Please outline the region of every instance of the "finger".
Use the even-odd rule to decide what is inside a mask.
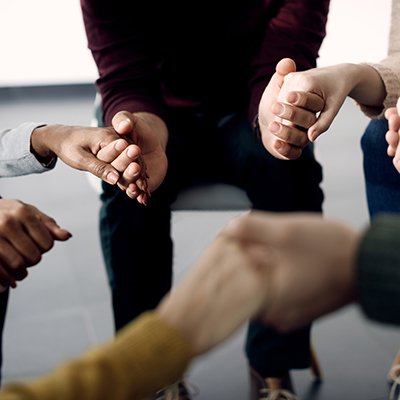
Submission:
[[[308,137],[311,142],[315,141],[318,137],[329,129],[332,123],[339,111],[343,103],[333,103],[328,100],[325,105],[325,107],[320,114],[315,124],[309,128],[308,133]]]
[[[15,288],[17,287],[16,279],[12,276],[2,264],[0,261],[0,286],[3,288],[1,289],[10,287]]]
[[[59,227],[59,226],[53,219],[48,217],[50,219],[43,219],[44,224],[51,234],[53,238],[54,239],[60,241],[65,241],[71,238],[72,234],[67,230]],[[46,251],[50,250],[51,246],[50,248]]]
[[[112,142],[106,146],[99,150],[99,152],[95,155],[98,159],[107,163],[111,163],[112,162],[128,147],[128,143],[123,139],[119,139]]]
[[[397,145],[393,161],[393,163],[397,171],[400,173],[400,146],[398,145]],[[398,133],[397,136],[399,135]]]
[[[310,128],[317,120],[315,113],[299,107],[283,103],[278,102],[273,104],[271,108],[272,111],[276,116],[288,121],[295,125],[299,126],[306,129]]]
[[[140,190],[135,183],[131,183],[126,190],[126,194],[132,199],[136,199],[140,193]]]
[[[286,97],[286,101],[291,104],[302,108],[310,111],[316,113],[323,110],[325,102],[319,95],[313,93],[307,92],[289,92]]]
[[[127,190],[128,186],[139,178],[141,170],[139,165],[136,163],[132,162],[124,172],[121,178],[118,183],[118,186],[123,190]]]
[[[289,74],[289,73],[296,72],[296,65],[294,61],[292,59],[288,58],[283,58],[285,59],[280,60],[276,66],[276,73],[281,76],[285,76]]]
[[[114,116],[112,120],[112,125],[117,132],[119,134],[124,135],[130,133],[133,128],[134,123],[134,116],[129,112],[125,111],[121,111],[114,115]]]
[[[7,269],[11,272],[16,271],[19,269],[25,269],[26,265],[25,259],[14,247],[6,238],[0,238],[0,261],[2,266]]]
[[[301,156],[302,152],[302,149],[298,147],[292,145],[286,142],[279,140],[277,140],[273,143],[273,147],[282,158],[288,160],[293,160],[297,159]]]
[[[393,131],[398,132],[400,128],[400,117],[397,113],[393,113],[389,116],[388,121],[389,130]]]
[[[136,161],[138,157],[139,157],[141,152],[139,147],[136,145],[131,145],[126,148],[126,150],[122,153],[112,162],[112,166],[117,169],[120,173],[122,173],[131,165],[133,161]],[[138,165],[139,169],[141,168]]]
[[[286,142],[291,145],[301,148],[304,148],[309,142],[307,135],[307,133],[293,126],[289,126],[275,121],[269,124],[269,129],[270,133],[277,137],[279,139]]]
[[[388,155],[393,157],[394,155],[395,157],[396,150],[398,146],[399,142],[399,135],[398,131],[394,131],[390,130],[386,133],[385,138],[388,144]]]
[[[392,108],[388,108],[385,112],[385,117],[388,121],[390,117],[390,116],[394,114],[397,115],[398,115],[398,112],[396,107],[390,107]]]

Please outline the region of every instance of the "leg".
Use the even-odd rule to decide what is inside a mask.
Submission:
[[[245,112],[233,117],[221,127],[224,145],[224,158],[223,162],[227,164],[229,173],[229,180],[246,190],[251,201],[256,209],[275,211],[310,211],[321,212],[322,208],[323,195],[319,185],[322,179],[321,168],[314,159],[311,146],[306,148],[298,161],[283,161],[274,158],[265,150],[261,142],[256,142]],[[250,364],[262,377],[279,377],[289,370],[295,368],[308,368],[310,364],[310,349],[309,326],[289,334],[281,334],[262,324],[254,322],[249,327],[246,349]]]
[[[387,212],[400,213],[400,175],[394,167],[392,162],[392,158],[387,155],[387,144],[385,139],[385,135],[388,129],[387,120],[383,119],[381,120],[372,120],[369,124],[362,138],[361,143],[364,156],[364,172],[366,189],[369,212],[371,217],[380,212]]]
[[[1,382],[2,376],[1,369],[3,360],[2,343],[2,335],[4,330],[4,326],[7,308],[9,295],[9,289],[7,289],[7,290],[1,293],[0,294],[0,384]]]

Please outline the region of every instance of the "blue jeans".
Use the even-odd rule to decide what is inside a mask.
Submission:
[[[321,167],[314,159],[311,147],[307,147],[297,161],[282,161],[271,156],[254,136],[245,111],[219,117],[200,110],[182,110],[170,109],[170,136],[167,149],[169,164],[167,175],[162,185],[152,195],[147,208],[130,199],[116,187],[104,184],[100,222],[102,247],[112,292],[115,326],[119,329],[143,311],[156,307],[163,295],[170,289],[172,269],[172,242],[170,236],[170,220],[171,214],[169,206],[183,186],[199,181],[220,181],[237,185],[246,191],[255,209],[283,212],[288,211],[321,211],[323,195],[319,185],[322,179]],[[255,322],[250,325],[246,349],[250,364],[263,376],[271,376],[292,368],[307,368],[309,364],[309,326],[287,335],[280,334],[269,327]]]
[[[387,155],[387,143],[385,139],[385,135],[388,129],[388,124],[386,119],[380,120],[371,120],[361,140],[361,144],[363,152],[364,158],[363,162],[366,190],[369,212],[371,218],[378,213],[384,212],[393,213],[400,213],[400,175],[393,165],[392,158]]]

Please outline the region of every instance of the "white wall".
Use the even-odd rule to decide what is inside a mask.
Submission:
[[[97,76],[97,71],[87,46],[81,15],[79,0],[0,0],[0,87],[6,86],[79,83],[93,82]],[[331,65],[341,62],[378,61],[385,57],[387,46],[387,41],[390,18],[390,0],[332,0],[326,38],[320,53],[319,65]]]

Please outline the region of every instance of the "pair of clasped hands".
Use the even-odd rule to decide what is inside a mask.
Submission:
[[[103,128],[93,128],[58,125],[49,125],[36,128],[31,134],[31,151],[44,166],[57,157],[72,168],[89,172],[108,183],[119,186],[130,197],[143,204],[147,204],[147,198],[161,183],[165,176],[167,168],[167,161],[165,153],[166,141],[165,136],[158,137],[154,131],[165,132],[166,128],[158,117],[144,113],[132,114],[128,112],[119,112],[114,117],[112,123],[113,127]],[[15,288],[18,281],[23,280],[28,274],[27,268],[38,264],[43,254],[52,248],[55,240],[66,241],[72,236],[68,231],[59,227],[54,220],[33,206],[19,200],[0,198],[0,292],[10,287]]]
[[[297,159],[308,144],[315,141],[319,136],[328,130],[343,104],[347,96],[365,105],[382,109],[386,92],[380,76],[373,68],[365,64],[341,64],[328,67],[311,69],[306,71],[296,72],[296,65],[292,59],[283,59],[276,65],[276,72],[264,92],[259,107],[259,120],[263,143],[266,149],[277,158],[287,160]],[[386,135],[386,140],[388,144],[388,156],[393,157],[393,164],[400,174],[400,149],[399,142],[400,116],[400,98],[396,106],[386,110],[385,115],[389,124],[389,129]]]

